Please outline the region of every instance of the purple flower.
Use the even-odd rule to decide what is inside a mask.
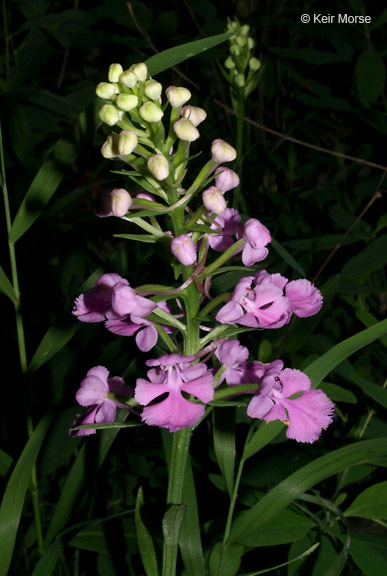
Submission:
[[[189,401],[182,394],[183,392],[198,399],[203,403],[207,403],[212,400],[214,395],[213,384],[213,377],[205,364],[201,363],[192,364],[194,357],[182,357],[176,354],[163,355],[158,359],[146,361],[147,365],[153,367],[148,372],[149,381],[137,378],[135,394],[135,398],[139,404],[145,405],[142,415],[142,420],[147,424],[169,429],[171,432],[197,424],[204,414],[205,409],[204,405]],[[152,403],[166,393],[167,397],[156,403]]]
[[[128,281],[117,274],[111,273],[109,274],[104,274],[97,280],[96,287],[81,295],[75,300],[74,306],[72,314],[77,317],[79,321],[90,323],[104,321],[107,311],[110,306],[112,291],[114,286],[118,283],[129,286]]]
[[[130,388],[126,387],[121,377],[113,377],[109,378],[109,372],[104,366],[96,366],[88,371],[86,377],[82,382],[76,394],[76,400],[81,406],[88,407],[83,415],[77,415],[77,418],[73,424],[74,427],[80,425],[96,423],[108,423],[114,421],[116,413],[116,404],[114,400],[108,398],[108,394],[113,394],[118,392],[122,395],[131,396],[131,392]],[[71,436],[80,436],[93,434],[97,433],[95,429],[83,429],[69,432]]]
[[[240,185],[240,180],[238,175],[232,170],[226,167],[220,166],[215,171],[215,186],[219,189],[224,193],[235,188]]]
[[[257,262],[262,261],[268,254],[267,244],[271,242],[271,236],[269,231],[258,219],[249,219],[241,228],[238,234],[246,243],[243,249],[242,256],[242,261],[245,266],[250,266]]]
[[[327,428],[333,419],[334,405],[322,390],[311,390],[311,383],[308,377],[299,370],[287,369],[281,371],[276,375],[272,373],[263,378],[261,387],[251,400],[246,413],[251,417],[263,419],[269,422],[278,419],[282,420],[288,427],[286,434],[288,438],[294,439],[300,442],[312,443],[318,439],[322,430]],[[296,398],[292,397],[299,392],[303,393]]]
[[[186,266],[194,264],[197,260],[196,248],[194,243],[191,237],[187,235],[180,235],[172,240],[171,245],[171,250],[172,254],[176,257],[179,262]]]
[[[237,231],[240,221],[240,214],[236,209],[228,208],[222,213],[218,215],[211,226],[211,229],[219,233],[208,234],[208,242],[211,248],[219,252],[225,252],[233,243],[233,236]]]

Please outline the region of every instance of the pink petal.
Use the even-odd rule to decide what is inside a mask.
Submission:
[[[167,384],[159,384],[150,382],[144,379],[139,378],[136,382],[135,394],[135,398],[138,403],[145,406],[160,396],[168,391]]]
[[[237,302],[230,301],[219,310],[216,316],[216,321],[223,323],[232,323],[236,322],[243,317],[244,313],[242,307]]]
[[[204,403],[207,403],[213,400],[214,395],[213,382],[213,377],[211,373],[207,372],[207,374],[197,379],[183,384],[182,388],[180,389],[187,393],[192,395],[200,400]]]
[[[287,437],[294,439],[300,442],[312,443],[318,439],[321,433],[322,429],[326,429],[333,420],[334,405],[322,390],[308,390],[298,398],[291,400],[285,400],[284,405],[288,413],[290,423],[287,432]]]
[[[299,370],[287,368],[280,373],[280,379],[283,387],[282,389],[283,397],[288,398],[293,395],[299,392],[309,390],[311,386],[310,380],[306,374]]]
[[[269,397],[260,394],[256,394],[251,400],[248,406],[247,411],[247,415],[252,418],[257,418],[261,419],[265,417],[272,409],[275,403]]]
[[[136,311],[138,307],[136,291],[124,283],[117,283],[113,288],[112,293],[111,304],[113,311],[121,317],[122,317]]]
[[[129,319],[125,320],[120,318],[115,320],[107,320],[105,323],[105,327],[111,332],[118,335],[127,336],[133,336],[142,326],[137,324],[132,323]]]
[[[110,399],[105,399],[105,400],[98,410],[96,414],[95,421],[97,423],[106,423],[113,422],[115,418],[116,414],[116,407],[113,401],[109,400]]]
[[[264,260],[268,254],[268,249],[264,247],[256,249],[248,244],[246,244],[243,249],[242,254],[242,261],[245,266],[251,266],[257,262]]]
[[[186,427],[191,427],[198,423],[204,414],[205,408],[203,405],[191,403],[180,395],[174,395],[170,394],[165,400],[157,404],[144,408],[142,415],[142,419],[146,424],[169,429],[171,433]]]
[[[136,338],[136,343],[138,347],[141,351],[146,352],[150,351],[156,344],[158,339],[158,333],[155,327],[152,325],[141,329],[137,334],[135,340]]]
[[[301,279],[292,281],[287,284],[284,292],[291,302],[292,306],[292,312],[300,317],[308,317],[314,315],[321,309],[323,302],[323,298],[321,293],[312,283],[305,279]]]

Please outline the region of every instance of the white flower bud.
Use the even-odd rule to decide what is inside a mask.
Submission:
[[[131,154],[138,144],[138,139],[136,135],[133,131],[128,130],[124,130],[119,133],[118,139],[118,151],[120,155],[127,155]]]
[[[147,161],[147,166],[152,175],[159,181],[166,179],[169,175],[169,163],[165,156],[161,154],[150,156]]]
[[[145,102],[141,107],[139,111],[141,116],[145,121],[150,122],[159,122],[164,114],[160,107],[153,102]]]
[[[96,95],[100,98],[108,100],[113,98],[115,96],[116,92],[116,88],[115,84],[104,82],[102,82],[97,85],[96,90]]]
[[[119,155],[118,146],[118,139],[116,135],[114,134],[110,134],[107,138],[101,149],[101,153],[103,157],[109,159]]]
[[[174,123],[174,130],[178,138],[183,141],[192,142],[196,140],[200,137],[200,133],[190,120],[185,118],[181,118],[181,119]]]
[[[187,89],[183,87],[170,86],[166,90],[166,95],[170,103],[173,108],[177,108],[184,105],[191,97],[191,92]]]
[[[131,71],[130,70],[126,70],[121,74],[119,78],[119,82],[125,86],[131,88],[135,87],[137,83],[137,78],[135,74]]]
[[[99,116],[102,121],[103,122],[110,126],[114,126],[120,119],[120,113],[118,109],[114,106],[109,104],[105,104],[100,110],[99,112]]]
[[[110,65],[108,73],[108,78],[109,82],[113,82],[115,83],[119,81],[119,78],[123,71],[121,64],[115,63],[114,63]]]
[[[147,67],[145,63],[139,63],[135,65],[134,66],[131,70],[135,75],[139,81],[145,81],[147,77],[148,73]]]
[[[120,109],[125,111],[129,111],[137,107],[138,103],[138,98],[136,95],[132,94],[124,94],[122,93],[117,96],[116,104]]]
[[[221,214],[226,210],[227,204],[221,191],[214,186],[212,186],[203,192],[202,196],[202,200],[204,205],[206,209],[213,213],[217,214]]]
[[[198,107],[187,105],[182,108],[181,113],[182,117],[190,120],[192,124],[196,127],[206,119],[207,115],[206,111],[203,109]]]
[[[152,100],[159,100],[162,90],[162,85],[158,82],[154,80],[150,80],[146,83],[145,90],[145,95]]]
[[[212,154],[212,161],[219,163],[234,161],[237,155],[236,150],[232,146],[221,139],[217,139],[212,142],[211,152]]]
[[[120,217],[125,216],[129,209],[132,204],[132,199],[128,191],[122,188],[118,189],[114,189],[111,193],[111,209],[114,216]]]
[[[261,63],[257,58],[253,57],[252,57],[249,62],[249,67],[251,70],[256,71],[260,69],[261,67]]]

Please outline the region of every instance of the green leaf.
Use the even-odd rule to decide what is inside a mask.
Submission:
[[[257,430],[254,434],[251,439],[248,443],[243,453],[243,458],[246,459],[252,456],[272,441],[280,432],[283,429],[284,425],[281,421],[277,420],[272,422],[261,422]]]
[[[387,454],[387,441],[383,438],[355,443],[332,452],[314,460],[288,477],[268,493],[248,511],[236,519],[232,527],[228,543],[238,542],[248,537],[253,538],[256,531],[257,531],[277,514],[305,492],[323,480],[342,471],[351,466],[366,463],[374,463]]]
[[[304,559],[306,557],[313,553],[319,545],[319,543],[316,543],[301,554],[295,558],[287,562],[265,569],[253,572],[251,572],[239,575],[237,576],[258,576],[265,573],[269,572],[273,572],[278,569]]]
[[[387,22],[387,9],[385,9],[371,26],[370,29],[373,30],[383,25]]]
[[[355,564],[358,566],[364,576],[385,576],[387,573],[387,562],[385,558],[370,546],[356,538],[351,539],[352,544],[350,550],[350,555]]]
[[[12,225],[9,237],[10,242],[14,243],[23,236],[25,232],[29,229],[39,216],[54,194],[66,173],[69,172],[78,154],[79,147],[81,144],[82,135],[93,132],[97,123],[97,113],[95,103],[92,110],[91,108],[85,111],[80,115],[75,123],[71,133],[66,137],[60,139],[54,147],[48,159],[44,162],[29,188],[19,208]],[[91,120],[92,127],[88,126]]]
[[[308,517],[293,511],[286,507],[270,519],[270,523],[261,527],[250,534],[239,540],[245,545],[251,547],[272,546],[290,543],[302,538],[308,531],[315,527],[315,523]]]
[[[306,273],[301,266],[289,252],[276,240],[272,237],[271,244],[274,249],[283,260],[290,266],[298,272],[304,277],[306,277]]]
[[[166,50],[151,57],[145,62],[148,68],[149,74],[153,76],[162,72],[188,59],[204,52],[229,39],[232,35],[232,33],[225,33],[180,45]]]
[[[387,519],[387,482],[381,482],[370,487],[363,491],[354,501],[345,512],[344,515],[348,517],[357,517],[368,518],[375,521],[383,520]]]
[[[30,484],[31,473],[46,433],[52,418],[52,414],[46,414],[40,421],[26,445],[14,468],[5,490],[0,511],[0,576],[6,576],[11,562],[17,533],[25,499],[26,493]]]
[[[387,408],[387,389],[382,386],[369,381],[363,377],[353,370],[350,374],[350,378],[352,382],[361,388],[365,394],[377,402],[385,408]]]
[[[387,333],[387,320],[385,320],[341,342],[310,364],[304,371],[308,375],[311,380],[313,388],[316,388],[329,373],[339,364],[349,356],[365,346],[378,339]]]
[[[160,241],[161,238],[157,236],[148,234],[115,234],[114,237],[118,238],[122,238],[135,241],[147,243],[154,243],[158,241]]]
[[[365,310],[356,310],[356,316],[367,328],[372,326],[378,323],[378,319],[372,314],[369,312]],[[383,345],[387,347],[387,336],[385,336],[380,338],[380,339],[383,344]]]
[[[162,524],[162,529],[164,538],[163,557],[163,574],[173,573],[173,569],[175,565],[180,529],[185,512],[185,505],[170,505],[163,517]]]
[[[144,503],[144,500],[142,487],[140,487],[137,494],[135,513],[135,521],[137,542],[146,576],[158,576],[158,568],[155,550],[152,538],[141,517],[141,509]]]
[[[62,540],[58,539],[46,550],[36,566],[31,576],[50,576],[55,568],[58,561],[64,550],[64,546]]]
[[[210,576],[234,576],[237,572],[240,566],[242,556],[244,552],[244,546],[240,544],[233,544],[225,548],[221,542],[218,542],[214,547],[211,552],[209,560],[209,568]]]
[[[356,80],[359,97],[363,104],[368,107],[377,100],[382,93],[384,88],[386,73],[385,66],[382,58],[378,53],[371,49],[367,49],[357,60],[355,70]]]
[[[52,326],[54,327],[49,328],[39,345],[31,361],[28,369],[32,372],[36,370],[49,360],[63,348],[71,339],[75,334],[79,327],[79,323],[75,323],[71,326],[67,327]]]
[[[1,266],[0,267],[0,292],[6,295],[15,305],[18,301],[14,289],[10,281]]]
[[[344,278],[363,279],[379,269],[383,269],[387,262],[387,252],[386,248],[387,242],[387,235],[383,235],[369,243],[364,250],[358,253],[345,264],[341,273]]]
[[[326,382],[322,382],[319,387],[319,389],[323,390],[333,402],[345,402],[355,404],[357,403],[357,399],[355,395],[350,391],[342,387],[335,384]]]
[[[114,519],[114,516],[90,522],[87,526],[75,534],[68,544],[71,546],[83,550],[98,552],[108,552],[110,548],[109,538],[107,536],[108,527],[103,525],[108,520]],[[122,536],[129,549],[132,547],[136,541],[136,535],[134,522],[132,518],[122,518]],[[125,512],[125,514],[134,512],[134,510],[130,509]],[[117,514],[116,516],[121,516],[121,514]]]
[[[234,481],[234,473],[236,453],[235,442],[235,408],[222,409],[213,411],[213,433],[215,453],[220,470],[225,479],[228,492],[231,497],[233,491]]]
[[[10,456],[4,451],[0,449],[0,474],[1,476],[5,476],[8,472],[8,471],[12,464],[13,460],[14,459]]]

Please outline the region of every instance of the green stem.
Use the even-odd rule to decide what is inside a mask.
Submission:
[[[14,243],[8,241],[10,262],[11,266],[12,283],[16,299],[14,303],[18,345],[21,373],[24,378],[26,374],[28,366],[23,321],[21,309],[20,294],[17,265],[15,247]],[[31,492],[37,536],[39,553],[43,553],[43,538],[38,493],[36,467],[34,464],[31,474]],[[9,204],[9,200],[6,179],[5,165],[3,151],[3,144],[1,126],[0,127],[0,155],[2,188],[3,192],[5,214],[8,237],[9,237],[12,225],[11,213]],[[28,437],[32,436],[34,429],[31,414],[27,411],[27,425]]]

